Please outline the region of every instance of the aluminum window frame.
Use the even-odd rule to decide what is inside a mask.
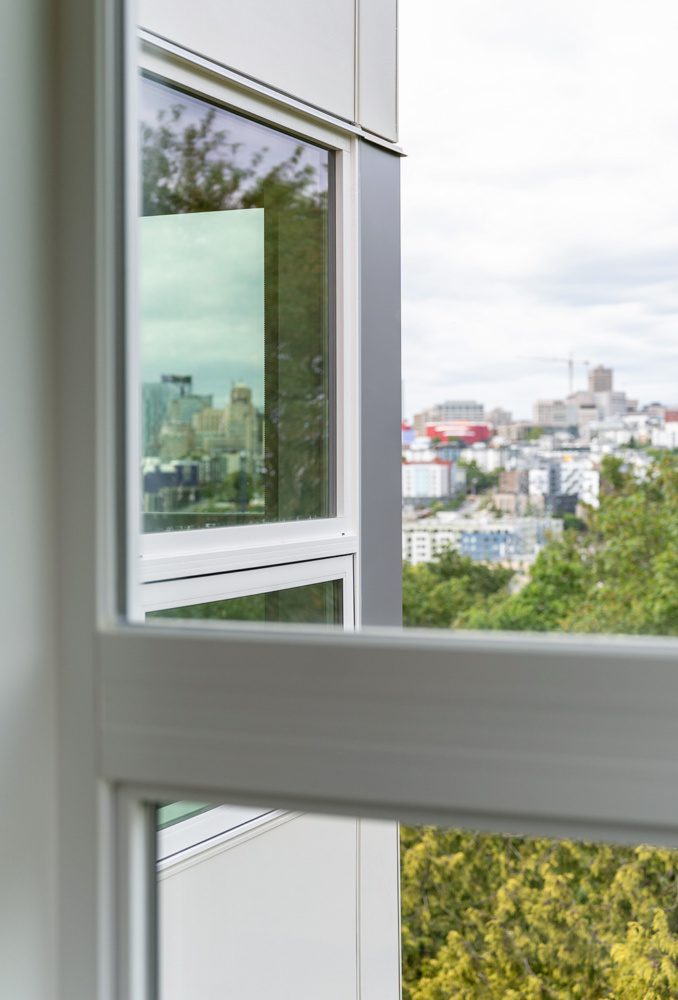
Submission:
[[[127,234],[126,239],[126,351],[125,376],[129,415],[126,437],[127,503],[127,524],[140,528],[126,532],[127,589],[132,618],[141,611],[134,596],[140,584],[154,580],[351,554],[358,560],[359,434],[358,422],[357,277],[357,158],[355,137],[343,129],[270,100],[269,96],[235,83],[228,74],[207,73],[195,56],[174,46],[172,52],[149,41],[146,32],[138,41],[136,30],[128,24],[126,147]],[[334,307],[333,367],[335,440],[330,453],[335,461],[336,516],[310,520],[144,534],[140,525],[141,498],[137,470],[140,466],[139,357],[137,269],[138,253],[136,230],[133,219],[138,181],[136,98],[138,71],[146,71],[201,98],[332,151],[334,158],[335,215],[330,231],[336,241],[332,253],[335,288],[330,300]]]
[[[102,872],[104,973],[115,954],[115,996],[131,1000],[152,995],[146,935],[152,906],[147,884],[148,836],[153,820],[147,801],[174,798],[251,803],[276,808],[453,824],[491,831],[678,845],[678,725],[678,641],[657,638],[411,633],[389,630],[343,634],[312,627],[196,629],[123,625],[116,616],[113,544],[115,478],[113,358],[117,240],[109,236],[100,247],[100,339],[99,484],[98,616],[95,661],[97,773],[104,791],[99,848]],[[114,233],[118,185],[111,153],[121,122],[106,101],[99,138],[101,232]],[[343,391],[357,413],[359,386],[355,356]],[[260,105],[262,96],[230,82],[243,110]],[[359,465],[354,453],[348,463],[356,526]],[[283,126],[291,110],[267,95],[268,114]],[[357,252],[356,225],[342,249],[353,273]],[[356,156],[348,174],[353,194],[344,193],[346,212],[355,213]],[[345,321],[355,324],[357,308],[344,285]],[[195,569],[186,553],[155,555]],[[139,584],[137,551],[132,552],[130,583]],[[308,129],[328,129],[308,108]],[[243,542],[243,561],[252,547],[266,559],[265,547]],[[303,544],[331,546],[333,539],[308,537]],[[216,570],[207,552],[190,557]],[[350,154],[354,136],[348,130],[341,140]],[[302,540],[294,537],[289,546],[302,552]],[[111,907],[118,914],[114,927],[108,927]],[[179,58],[175,72],[191,73]],[[279,546],[272,562],[284,562]],[[337,143],[341,130],[328,128]]]
[[[261,594],[334,581],[340,582],[342,593],[343,621],[342,626],[345,630],[355,630],[353,557],[345,556],[241,570],[234,572],[167,579],[143,585],[140,600],[142,613]],[[221,622],[219,627],[225,627],[227,623]]]

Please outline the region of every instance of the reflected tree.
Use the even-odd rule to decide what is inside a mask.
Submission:
[[[263,466],[266,520],[294,520],[325,516],[333,512],[330,485],[331,396],[329,292],[328,181],[305,156],[308,146],[290,139],[289,152],[282,160],[264,144],[231,140],[227,113],[206,105],[198,121],[187,113],[187,108],[172,91],[173,103],[157,111],[155,122],[141,125],[142,215],[162,215],[264,208],[265,297],[264,448]],[[329,155],[322,154],[329,171]]]

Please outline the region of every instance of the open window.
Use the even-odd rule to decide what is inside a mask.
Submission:
[[[361,230],[374,204],[359,203],[362,165],[374,171],[375,141],[353,126],[272,95],[173,46],[145,37],[133,89],[144,95],[140,139],[135,119],[130,163],[143,166],[128,235],[128,387],[126,576],[128,624],[107,619],[99,634],[98,744],[100,777],[117,792],[118,834],[116,865],[121,994],[133,1000],[150,994],[148,842],[157,802],[188,801],[216,806],[225,801],[283,811],[318,810],[340,815],[440,821],[483,829],[673,842],[678,831],[674,791],[678,754],[674,710],[678,697],[675,645],[669,641],[348,632],[361,620],[358,580],[360,485],[358,407],[383,386],[358,377],[358,314],[359,272],[369,251],[377,262],[385,252],[374,226],[364,240]],[[215,267],[218,279],[205,286],[205,274]],[[199,350],[185,332],[198,329]],[[287,627],[328,624],[344,629]],[[219,325],[218,351],[210,338]]]

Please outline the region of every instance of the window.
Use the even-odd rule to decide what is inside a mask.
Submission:
[[[334,441],[333,270],[334,160],[331,151],[237,114],[150,76],[140,79],[141,220],[139,242],[140,365],[142,382],[142,455],[144,530],[154,532],[329,517],[335,513]]]
[[[254,393],[224,399],[221,409],[193,397],[217,395],[183,364],[157,370],[149,382],[166,386],[158,391],[162,419],[153,416],[153,393],[148,395],[147,444],[152,445],[151,425],[155,419],[158,450],[165,440],[167,461],[178,463],[175,482],[149,484],[148,495],[167,489],[161,509],[150,510],[146,534],[132,532],[128,555],[131,624],[109,623],[99,633],[99,775],[119,793],[115,796],[123,849],[118,853],[120,965],[129,997],[147,996],[149,958],[143,946],[149,904],[142,865],[151,816],[143,803],[165,801],[263,803],[275,809],[325,809],[336,813],[422,821],[424,818],[485,829],[666,841],[678,831],[675,803],[676,722],[672,708],[678,698],[675,646],[668,641],[339,632],[261,628],[254,634],[246,625],[225,630],[156,620],[142,625],[142,616],[270,595],[274,567],[279,593],[319,586],[324,595],[341,593],[346,618],[347,594],[355,589],[358,465],[356,332],[357,200],[362,157],[366,163],[376,145],[313,111],[270,100],[241,80],[236,86],[213,67],[198,70],[189,55],[146,43],[142,56],[145,84],[191,96],[201,107],[213,107],[333,153],[336,230],[328,245],[337,248],[327,273],[336,273],[336,300],[328,289],[320,405],[328,423],[320,436],[320,470],[330,467],[311,485],[316,500],[298,519],[276,520],[282,509],[277,499],[268,506],[265,478],[280,474],[284,457],[274,449],[267,465],[265,432],[240,438],[253,446],[240,449],[229,493],[213,509],[195,509],[207,499],[181,464],[191,459],[192,435],[226,435],[238,403],[250,427],[274,422],[265,384],[258,403]],[[134,496],[129,500],[130,523],[135,526],[146,503],[139,470],[147,474],[142,436],[131,433],[127,472]],[[242,238],[251,242],[243,256],[253,282],[261,284],[261,218],[253,214]],[[171,433],[162,434],[163,424],[186,424],[177,446],[189,456],[171,458]],[[166,214],[183,238],[199,213]],[[264,287],[263,355],[267,369],[276,340],[266,341],[266,288]],[[139,391],[143,356],[130,374],[131,396]],[[257,442],[262,441],[261,482],[257,482]],[[253,305],[250,329],[260,330]],[[264,286],[266,282],[266,221],[264,228]],[[362,385],[361,393],[378,392],[374,385]],[[174,523],[159,531],[166,513]],[[262,212],[260,206],[230,212]]]
[[[141,214],[129,244],[127,293],[131,318],[128,334],[128,575],[127,612],[133,621],[178,604],[157,605],[158,592],[181,591],[182,606],[206,609],[205,588],[210,589],[212,617],[256,619],[258,605],[267,621],[293,620],[295,605],[304,620],[355,625],[357,459],[355,306],[353,140],[350,134],[281,110],[259,96],[237,92],[226,78],[207,74],[188,58],[179,67],[155,40],[141,46],[135,90],[139,130],[132,147],[136,168],[128,195]],[[335,594],[314,618],[289,592],[298,583]],[[339,582],[327,577],[342,558]]]

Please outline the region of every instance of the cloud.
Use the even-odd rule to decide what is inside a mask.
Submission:
[[[403,292],[404,374],[409,412],[447,397],[475,395],[490,407],[499,404],[527,417],[536,398],[564,395],[567,369],[530,360],[536,356],[569,354],[614,366],[618,384],[635,398],[674,401],[678,393],[673,387],[678,337],[678,107],[678,64],[674,52],[678,28],[678,7],[668,0],[649,0],[643,7],[625,2],[572,0],[565,6],[534,1],[460,0],[449,6],[433,0],[403,0],[401,7],[401,140],[409,157],[403,162]]]
[[[255,404],[263,403],[264,341],[264,241],[263,208],[168,216],[143,217],[140,221],[140,274],[139,291],[141,342],[140,361],[142,382],[156,382],[162,374],[192,374],[194,392],[214,395],[215,405],[224,405],[233,382],[243,380],[252,387]]]

